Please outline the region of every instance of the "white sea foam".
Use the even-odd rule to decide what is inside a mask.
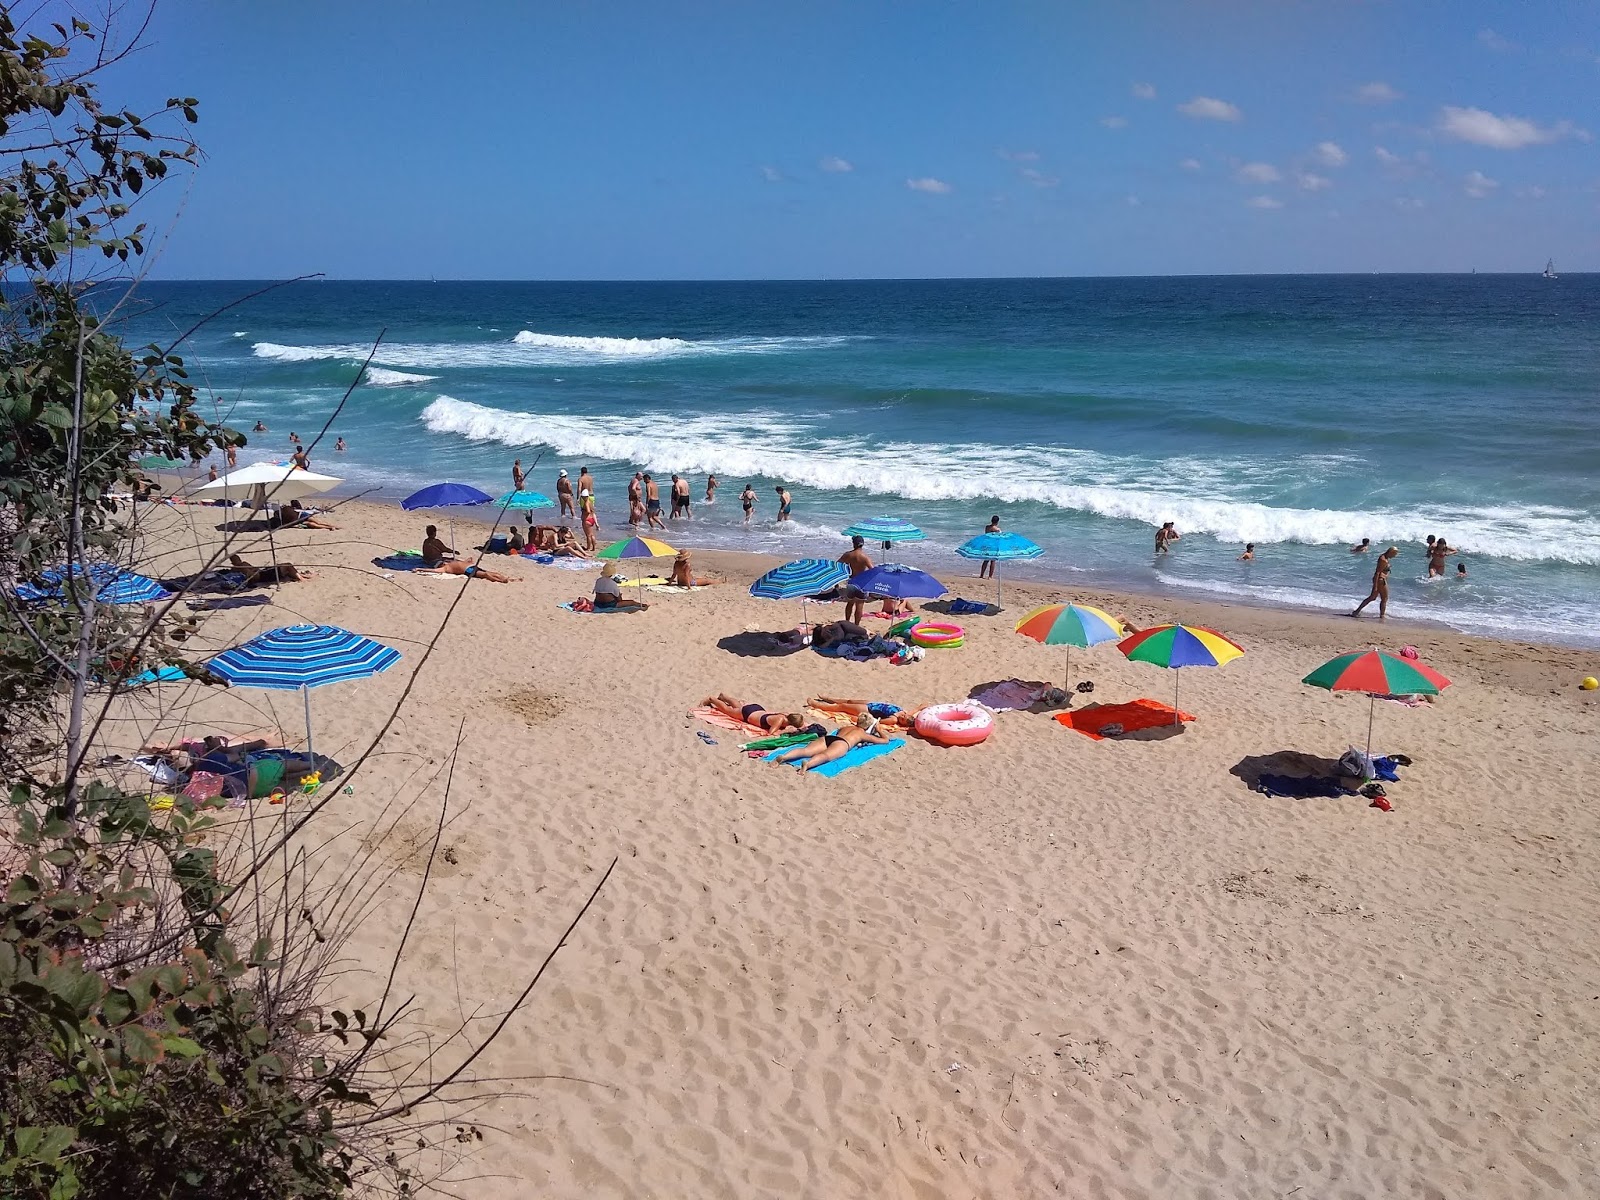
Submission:
[[[231,335],[236,338],[244,337],[248,336],[248,331],[236,331]]]
[[[878,444],[823,432],[804,418],[701,416],[597,417],[505,411],[441,395],[419,417],[430,431],[516,446],[546,445],[566,456],[632,464],[658,471],[716,472],[729,482],[758,475],[831,491],[850,488],[917,501],[984,500],[1030,502],[1151,526],[1171,519],[1185,533],[1205,533],[1231,543],[1348,545],[1368,536],[1378,543],[1420,541],[1430,532],[1444,531],[1468,553],[1528,561],[1545,560],[1600,565],[1600,520],[1587,513],[1543,507],[1485,507],[1342,510],[1280,507],[1245,498],[1242,489],[1256,485],[1264,464],[1251,461],[1145,460],[1048,447],[1009,447],[907,443]]]
[[[694,341],[667,337],[653,339],[556,335],[523,330],[508,340],[460,343],[397,343],[380,345],[373,361],[395,368],[450,368],[582,366],[683,358],[773,354],[836,347],[854,339],[842,336],[784,337],[737,337]],[[353,344],[297,346],[260,341],[251,348],[256,357],[284,363],[326,360],[364,360],[371,346]]]
[[[394,387],[414,385],[431,381],[438,378],[434,375],[411,373],[378,367],[368,367],[366,371],[366,383],[375,387]]]

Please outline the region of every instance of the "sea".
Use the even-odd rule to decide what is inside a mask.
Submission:
[[[593,472],[604,535],[626,534],[626,483],[636,470],[691,479],[693,520],[673,522],[667,541],[790,556],[837,556],[852,520],[888,515],[914,522],[928,536],[887,556],[939,574],[969,598],[987,595],[954,549],[993,518],[1044,547],[1043,558],[1002,568],[1005,577],[1344,613],[1367,592],[1374,556],[1350,554],[1352,544],[1398,545],[1390,613],[1501,637],[1600,647],[1600,274],[1546,278],[1524,275],[1390,275],[798,282],[300,282],[270,289],[253,282],[146,282],[116,313],[116,328],[135,343],[165,345],[198,324],[178,349],[215,411],[249,436],[240,461],[286,458],[291,430],[307,441],[326,429],[311,465],[346,479],[345,491],[396,503],[420,486],[449,479],[503,493],[520,456],[533,487],[552,495],[558,470]],[[1446,579],[1427,579],[1423,539],[1433,533],[1459,549]],[[1154,530],[1170,520],[1183,537],[1168,556],[1154,555]],[[760,498],[753,522],[744,524],[738,496],[748,482]],[[777,522],[776,486],[792,490],[794,520]],[[721,483],[713,505],[702,502],[709,473]]]

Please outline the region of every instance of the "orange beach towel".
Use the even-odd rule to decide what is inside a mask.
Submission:
[[[1096,740],[1104,740],[1105,736],[1099,731],[1107,725],[1119,724],[1125,734],[1172,724],[1174,711],[1171,706],[1149,699],[1141,698],[1127,703],[1094,706],[1080,710],[1056,714],[1054,719],[1063,725]],[[1187,723],[1195,721],[1196,717],[1186,712],[1178,712],[1179,721]]]

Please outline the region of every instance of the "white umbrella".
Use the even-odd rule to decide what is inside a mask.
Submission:
[[[342,479],[283,464],[262,462],[243,467],[195,489],[193,494],[202,498],[231,497],[233,493],[251,493],[252,508],[263,508],[268,500],[285,502],[325,492],[342,483]]]

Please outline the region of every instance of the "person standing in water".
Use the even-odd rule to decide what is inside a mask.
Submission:
[[[559,469],[556,487],[559,508],[559,517],[575,516],[573,488],[568,472],[564,469]]]
[[[578,478],[577,487],[579,494],[586,490],[592,495],[595,493],[595,482],[587,466],[580,467],[580,474]]]
[[[1428,578],[1444,577],[1447,565],[1446,558],[1457,553],[1447,545],[1447,541],[1442,537],[1438,537],[1433,541],[1428,564]]]
[[[1157,554],[1169,554],[1171,544],[1179,540],[1181,536],[1174,527],[1174,522],[1168,520],[1157,531],[1155,537],[1155,550]]]
[[[1255,556],[1253,543],[1247,543],[1244,552],[1238,557],[1238,561],[1253,561]]]
[[[979,579],[994,577],[996,568],[996,559],[983,559],[980,564]],[[997,534],[1001,532],[1001,523],[997,513],[991,519],[984,531],[985,534]]]
[[[514,460],[512,471],[514,490],[519,492],[525,489],[525,477],[520,458]]]
[[[757,499],[757,495],[751,483],[747,482],[740,496],[743,513],[743,522],[746,526],[751,522]]]
[[[1390,545],[1376,561],[1372,582],[1372,587],[1368,596],[1362,600],[1351,614],[1352,617],[1359,617],[1366,606],[1374,600],[1379,601],[1379,620],[1385,620],[1389,593],[1389,578],[1393,561],[1399,554],[1398,548]]]
[[[785,486],[779,485],[775,489],[779,502],[779,508],[777,520],[781,522],[792,520],[791,512],[792,498]]]
[[[1364,554],[1370,551],[1371,547],[1371,539],[1364,537],[1357,545],[1350,547],[1350,554]]]
[[[647,529],[659,528],[665,531],[666,527],[661,517],[661,505],[658,486],[650,474],[646,473],[643,478],[647,524]]]
[[[719,485],[716,476],[712,473],[708,473],[704,497],[705,504],[715,504],[715,491]]]

